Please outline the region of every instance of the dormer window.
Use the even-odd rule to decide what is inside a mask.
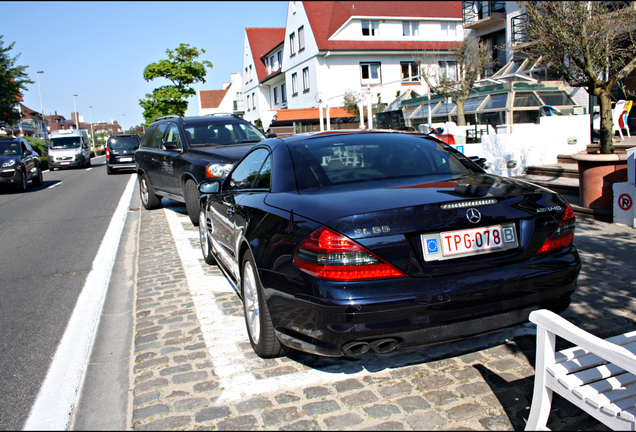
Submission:
[[[363,20],[362,23],[362,35],[365,36],[379,36],[379,21],[373,21]]]

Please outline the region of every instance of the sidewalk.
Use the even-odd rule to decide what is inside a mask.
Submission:
[[[247,339],[240,301],[218,270],[203,261],[198,242],[198,230],[189,221],[183,205],[164,199],[164,209],[148,211],[141,209],[135,306],[135,332],[131,367],[128,427],[138,430],[153,430],[210,428],[218,430],[430,430],[434,429],[523,430],[528,415],[534,377],[534,329],[529,324],[468,340],[381,355],[367,354],[355,360],[332,359],[296,353],[282,359],[262,360],[254,354]],[[604,337],[636,329],[636,230],[579,217],[575,241],[584,263],[572,304],[563,316],[592,333]],[[601,424],[556,396],[548,427],[554,430],[608,430]]]

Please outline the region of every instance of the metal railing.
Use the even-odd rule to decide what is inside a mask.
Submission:
[[[491,17],[493,13],[506,13],[505,1],[463,1],[463,24],[471,24],[483,19]]]
[[[526,26],[529,18],[527,13],[524,13],[517,16],[511,18],[511,41],[513,45],[519,45],[524,44],[529,42],[529,40]]]

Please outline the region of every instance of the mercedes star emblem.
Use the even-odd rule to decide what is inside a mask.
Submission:
[[[474,224],[479,223],[481,219],[481,215],[479,211],[477,209],[473,208],[469,208],[466,213],[466,218],[467,216],[468,221]]]

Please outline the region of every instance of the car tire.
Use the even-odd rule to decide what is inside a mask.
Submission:
[[[53,167],[49,167],[49,171],[52,172],[56,169]]]
[[[141,200],[144,208],[148,210],[152,210],[161,207],[161,198],[156,195],[145,174],[140,173],[138,176],[140,195]]]
[[[191,221],[194,226],[199,226],[199,200],[200,196],[197,187],[196,183],[192,180],[187,180],[184,187],[184,195],[187,213]]]
[[[27,189],[27,179],[26,174],[24,170],[21,171],[20,183],[18,186],[18,190],[21,192],[25,192]]]
[[[242,261],[241,286],[241,291],[243,299],[244,313],[249,340],[254,351],[260,358],[273,358],[285,356],[289,353],[290,348],[281,344],[276,335],[266,303],[255,263],[251,252],[248,250],[245,254]]]
[[[88,161],[86,164],[87,167],[91,167],[92,165],[92,161],[90,157],[89,156]]]
[[[211,247],[211,243],[208,236],[206,219],[204,210],[201,209],[199,217],[199,229],[200,243],[203,256],[206,263],[210,265],[216,265],[216,260],[212,253]]]
[[[108,175],[113,174],[113,171],[111,167],[107,165],[106,166],[107,173]]]
[[[41,167],[38,164],[37,168],[37,172],[36,176],[32,179],[32,182],[33,186],[39,187],[40,186],[43,184],[43,176]]]

